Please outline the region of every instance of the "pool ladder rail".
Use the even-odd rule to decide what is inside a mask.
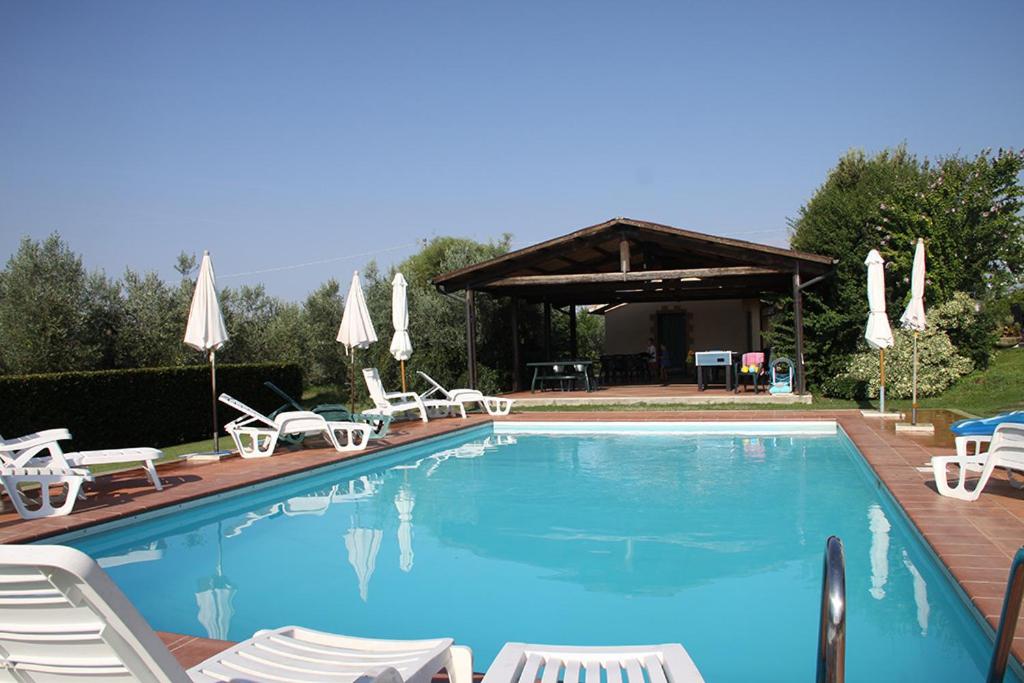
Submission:
[[[1004,678],[1006,669],[1024,594],[1024,546],[1017,551],[1011,566],[1006,591],[996,634],[994,651],[986,681],[990,683],[1002,683]]]
[[[843,683],[845,679],[846,603],[845,572],[845,556],[841,539],[831,535],[826,541],[826,548],[824,557],[817,655],[817,668],[816,679],[817,683]]]
[[[846,602],[845,579],[845,558],[842,543],[838,537],[831,536],[827,539],[824,561],[817,658],[817,683],[844,683],[845,677]],[[1003,683],[1024,594],[1024,546],[1017,551],[1011,566],[986,683]]]

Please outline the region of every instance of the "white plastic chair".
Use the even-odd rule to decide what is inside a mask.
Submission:
[[[69,515],[75,505],[84,482],[94,480],[88,470],[63,467],[21,467],[0,465],[0,482],[18,513],[24,520]],[[22,484],[38,490],[39,500],[38,508],[30,504],[30,498],[21,493]],[[65,486],[65,495],[62,504],[55,505],[50,487],[57,485]]]
[[[426,423],[429,419],[426,403],[414,392],[386,392],[376,368],[364,368],[363,372],[364,380],[376,409],[387,415],[394,415],[410,412],[418,412],[421,420]]]
[[[69,440],[73,437],[67,429],[50,429],[11,439],[0,438],[0,463],[6,466],[17,467],[43,467],[61,469],[83,468],[92,465],[100,465],[136,463],[142,466],[151,482],[158,491],[163,489],[154,464],[163,454],[160,450],[153,448],[110,449],[65,453],[61,449],[59,442],[63,440]]]
[[[446,668],[453,683],[472,683],[472,655],[468,648],[453,645],[451,639],[396,641],[347,637],[291,626],[256,633],[253,637],[207,659],[186,672],[120,590],[91,558],[75,549],[61,546],[0,546],[0,679],[33,683],[92,680],[149,681],[167,683],[259,682],[294,683],[429,683],[433,675]]]
[[[322,416],[311,411],[292,411],[280,413],[272,419],[227,394],[221,394],[218,400],[241,412],[243,416],[225,425],[224,429],[232,438],[240,455],[244,458],[268,457],[273,454],[280,436],[287,434],[322,434],[338,452],[365,450],[373,430],[371,424],[337,421],[329,422]],[[345,435],[344,444],[338,437],[339,432]]]
[[[485,674],[482,683],[533,683],[539,679],[544,683],[685,683],[703,683],[704,679],[681,644],[609,647],[578,647],[508,643],[502,649]]]
[[[1024,472],[1024,425],[1012,423],[1002,423],[995,428],[988,451],[969,455],[959,453],[953,456],[936,456],[930,459],[937,489],[941,495],[967,501],[977,500],[988,482],[995,467],[1004,467],[1010,472]],[[959,469],[956,485],[950,486],[948,476],[948,467],[952,464],[958,465]],[[967,486],[967,473],[979,473],[973,488],[969,490]]]
[[[501,397],[487,396],[478,390],[464,388],[448,390],[424,372],[417,371],[433,388],[420,395],[420,399],[427,400],[436,392],[440,393],[446,400],[460,403],[464,410],[468,404],[478,404],[491,416],[505,416],[510,413],[514,400]]]

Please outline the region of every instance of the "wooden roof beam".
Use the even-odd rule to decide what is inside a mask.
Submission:
[[[650,282],[655,280],[728,278],[781,275],[786,275],[785,271],[769,268],[742,266],[732,267],[706,268],[663,270],[544,275],[513,276],[497,279],[482,285],[483,289],[502,287],[519,287],[626,282]]]

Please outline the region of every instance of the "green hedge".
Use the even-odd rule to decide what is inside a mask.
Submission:
[[[71,432],[74,440],[64,448],[72,450],[143,446],[159,447],[200,440],[211,436],[211,390],[209,365],[45,374],[0,377],[0,434],[9,438],[49,428],[67,427]],[[267,363],[259,364],[217,365],[217,393],[227,393],[259,410],[270,411],[283,402],[263,386],[263,381],[270,380],[293,396],[302,396],[302,374],[299,365]],[[218,402],[219,425],[237,417],[236,411]]]

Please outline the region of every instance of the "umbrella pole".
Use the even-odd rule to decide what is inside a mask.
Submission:
[[[879,349],[880,357],[880,405],[879,412],[884,415],[885,411],[885,372],[884,353],[884,349]]]
[[[917,411],[918,407],[917,398],[917,383],[918,361],[918,331],[915,329],[913,341],[913,367],[912,390],[912,418],[911,425],[917,425]]]
[[[216,385],[215,362],[215,351],[211,350],[210,353],[211,379],[212,411],[213,437],[213,451],[216,455],[219,451],[218,426],[217,409],[217,396]]]
[[[355,412],[354,404],[355,398],[354,366],[355,364],[355,348],[353,348],[350,357],[350,411],[353,415]]]
[[[400,363],[401,370],[402,388],[403,393],[407,392],[406,379],[405,368],[405,364],[404,360],[401,360]]]

